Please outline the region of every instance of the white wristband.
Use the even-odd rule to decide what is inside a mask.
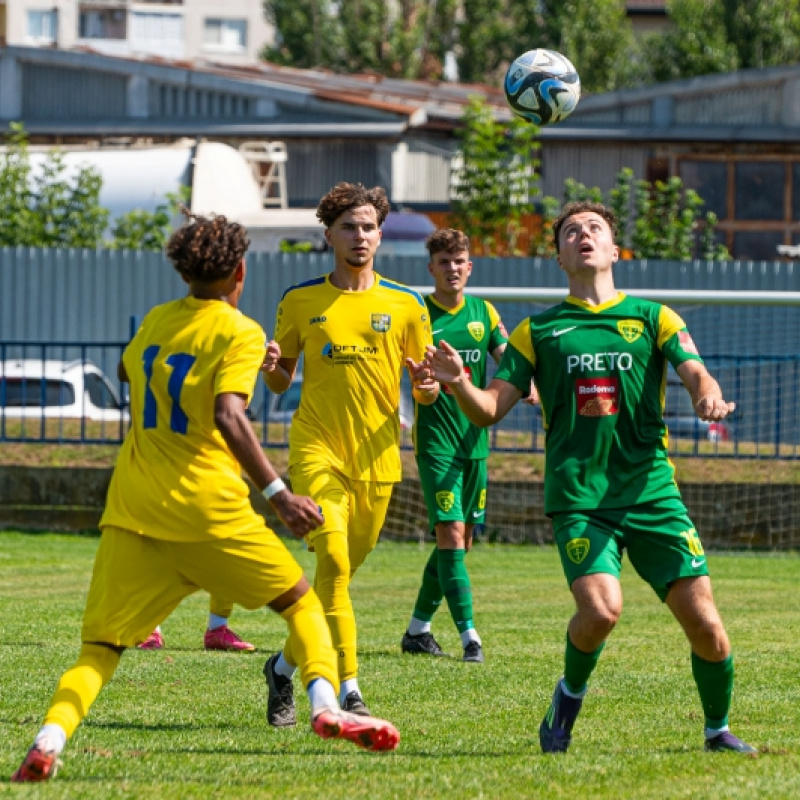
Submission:
[[[286,489],[286,485],[280,477],[277,478],[262,490],[263,495],[268,501],[276,494]]]

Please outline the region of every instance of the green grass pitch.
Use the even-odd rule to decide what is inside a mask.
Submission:
[[[352,589],[359,626],[360,684],[372,711],[396,723],[402,736],[397,753],[370,755],[346,743],[319,740],[310,731],[305,693],[297,689],[299,724],[295,729],[273,730],[265,722],[264,659],[282,645],[285,627],[278,616],[236,609],[231,627],[260,648],[255,655],[204,653],[201,645],[208,607],[206,594],[191,596],[163,625],[167,648],[159,652],[130,651],[65,751],[63,769],[50,785],[18,787],[7,782],[38,728],[56,680],[77,654],[81,614],[97,538],[6,532],[0,540],[0,796],[66,798],[451,798],[800,798],[800,558],[796,555],[710,554],[716,598],[734,645],[737,671],[731,729],[761,750],[757,758],[702,751],[702,715],[690,671],[688,646],[676,622],[626,563],[623,579],[625,610],[595,673],[568,755],[546,756],[539,751],[537,729],[561,669],[565,626],[573,607],[554,549],[478,544],[468,558],[476,599],[476,622],[484,640],[485,665],[401,655],[399,647],[429,548],[382,541],[356,577]],[[459,639],[444,608],[433,626],[444,650],[460,655]],[[298,559],[311,571],[314,557],[291,542]]]

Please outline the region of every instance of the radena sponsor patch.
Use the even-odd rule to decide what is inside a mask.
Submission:
[[[614,377],[602,378],[579,379],[575,381],[575,389],[578,415],[586,417],[598,417],[617,414],[619,409],[619,380]]]

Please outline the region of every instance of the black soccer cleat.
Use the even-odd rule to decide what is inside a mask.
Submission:
[[[291,679],[277,674],[274,668],[280,654],[278,653],[268,658],[263,669],[268,689],[267,712],[267,719],[270,725],[277,727],[288,727],[296,724],[296,713],[293,692],[293,683]]]
[[[463,661],[473,663],[484,663],[484,656],[481,644],[475,640],[471,640],[464,649]]]
[[[747,744],[734,735],[729,731],[723,731],[717,735],[706,739],[704,747],[705,751],[720,752],[736,752],[750,754],[757,754],[757,749]]]
[[[354,690],[348,693],[341,704],[342,710],[358,716],[368,717],[372,716],[370,712],[359,692]]]
[[[401,644],[402,653],[417,654],[425,654],[438,657],[446,656],[445,655],[438,643],[430,632],[426,632],[416,635],[412,635],[407,631],[403,636]]]

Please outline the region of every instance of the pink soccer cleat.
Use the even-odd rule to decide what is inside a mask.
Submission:
[[[239,636],[228,627],[223,625],[217,628],[206,630],[204,637],[204,646],[206,650],[211,650],[237,652],[254,652],[256,648],[254,645],[241,639]]]
[[[345,739],[364,749],[376,752],[396,749],[400,740],[399,732],[389,721],[367,716],[360,716],[338,709],[326,709],[313,716],[312,726],[315,733],[322,738]]]
[[[154,630],[147,638],[137,646],[138,649],[147,650],[156,650],[164,648],[164,640],[160,631]]]
[[[55,751],[43,749],[43,743],[35,743],[28,752],[22,764],[12,775],[11,782],[40,782],[47,781],[56,774],[61,762],[57,757]]]

